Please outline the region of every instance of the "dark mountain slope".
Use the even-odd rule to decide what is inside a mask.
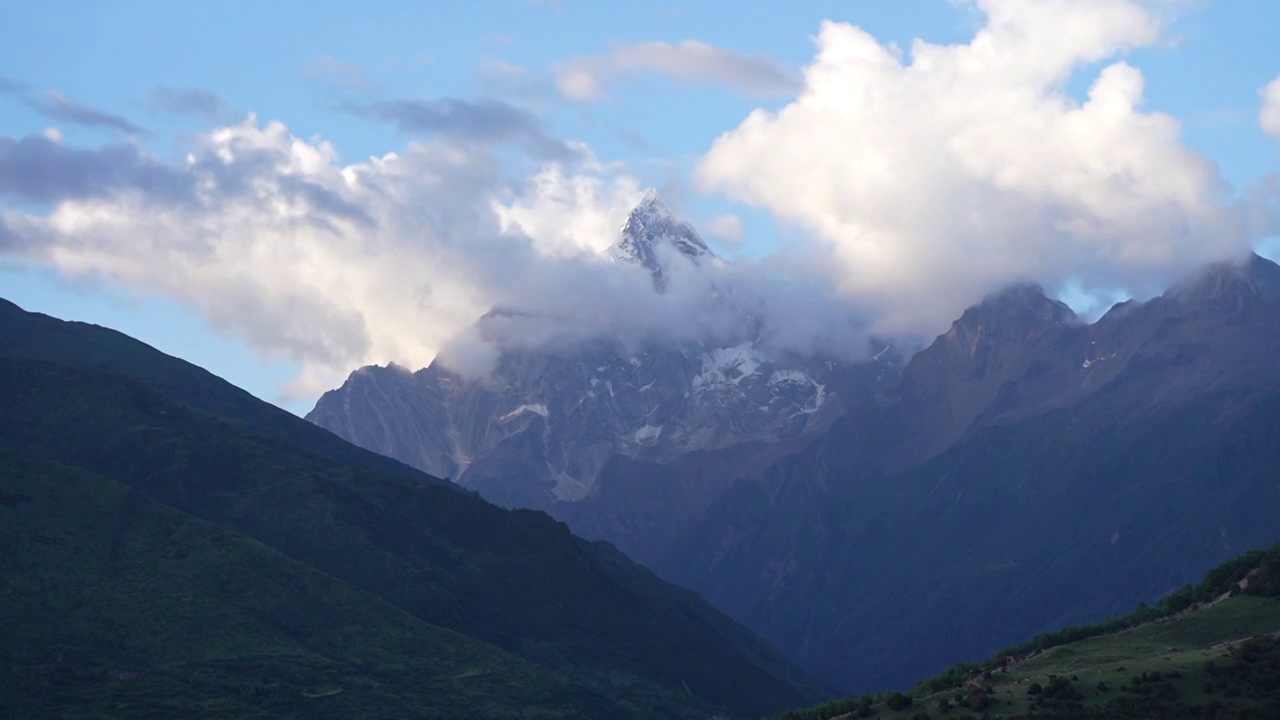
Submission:
[[[0,447],[0,599],[0,690],[0,714],[7,718],[86,717],[246,717],[265,713],[273,717],[349,718],[360,714],[404,718],[635,717],[633,710],[486,644],[430,625],[366,593],[287,558],[250,539],[159,504],[119,484],[18,451]]]
[[[188,362],[172,357],[117,331],[91,324],[65,321],[42,314],[27,312],[0,297],[0,354],[49,361],[85,369],[113,372],[135,379],[181,403],[224,419],[255,435],[286,441],[327,458],[368,468],[378,472],[432,483],[440,480],[389,458],[335,439],[332,434],[308,423],[299,423],[291,413],[257,399],[247,392]]]
[[[583,542],[540,512],[503,510],[450,487],[376,473],[366,467],[337,463],[278,437],[263,437],[172,400],[126,377],[7,357],[0,364],[0,394],[8,402],[0,418],[0,438],[13,445],[131,487],[151,500],[246,536],[405,611],[424,622],[447,628],[513,653],[584,688],[642,712],[698,717],[718,709],[747,717],[825,693],[772,649],[688,592],[666,584],[634,566],[608,546]],[[181,384],[181,371],[165,365],[165,356],[140,346],[147,360],[165,368],[171,381]]]
[[[1271,510],[1280,498],[1280,324],[1280,267],[1256,257],[1243,266],[1216,266],[1150,302],[1121,305],[1092,325],[1075,322],[1050,301],[1023,290],[990,299],[908,364],[900,386],[884,394],[879,406],[850,414],[807,449],[774,465],[763,481],[739,483],[711,508],[702,524],[683,536],[663,575],[690,585],[824,677],[858,690],[901,685],[958,660],[980,657],[1015,639],[1075,622],[1090,621],[1177,587],[1243,547],[1268,543],[1280,536],[1280,521]]]
[[[589,539],[606,540],[643,565],[654,567],[666,559],[685,530],[696,523],[709,506],[737,480],[743,478],[759,478],[771,463],[799,448],[787,443],[743,443],[728,449],[694,452],[673,462],[642,461],[615,454],[603,467],[597,484],[590,495],[578,501],[556,503],[546,509],[549,514],[567,523],[575,533]]]

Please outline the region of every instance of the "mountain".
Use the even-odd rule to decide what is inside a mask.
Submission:
[[[262,402],[247,392],[190,363],[163,354],[117,331],[90,324],[67,322],[37,313],[28,313],[0,297],[0,352],[7,356],[74,364],[82,369],[119,374],[141,382],[182,403],[193,406],[256,435],[295,444],[304,449],[330,459],[383,473],[425,482],[442,482],[438,478],[380,454],[346,443],[334,443],[332,433],[298,421],[292,413]]]
[[[570,346],[504,351],[491,377],[470,381],[437,363],[413,373],[395,366],[360,368],[339,388],[323,395],[306,419],[356,444],[457,483],[500,505],[546,509],[589,537],[607,539],[634,556],[655,557],[666,553],[673,537],[735,479],[752,473],[821,433],[836,419],[896,377],[900,353],[884,344],[868,348],[869,362],[851,364],[824,357],[807,357],[768,352],[749,330],[732,344],[647,342],[635,348],[605,339]],[[649,191],[625,221],[610,258],[651,274],[656,294],[669,290],[671,263],[689,263],[695,268],[719,261],[691,227],[678,219],[655,191]],[[698,482],[672,481],[656,487],[628,468],[651,464]],[[625,501],[645,494],[661,518]],[[742,327],[752,328],[752,317],[742,312]],[[732,303],[731,293],[724,291],[721,302]],[[479,321],[484,331],[493,315]]]
[[[708,717],[717,713],[749,718],[819,698],[827,692],[764,643],[687,591],[662,582],[604,543],[585,542],[541,512],[503,510],[455,487],[358,450],[188,364],[113,332],[35,315],[3,302],[0,312],[0,528],[0,657],[0,713],[6,717],[197,716],[261,713],[289,717]]]
[[[903,685],[961,659],[980,657],[1029,634],[1097,619],[1168,592],[1236,551],[1280,538],[1280,522],[1260,511],[1280,499],[1271,478],[1280,475],[1280,267],[1258,256],[1205,268],[1149,301],[1121,303],[1091,324],[1032,284],[1006,288],[963,312],[949,330],[904,363],[894,343],[864,364],[842,364],[819,358],[766,358],[749,338],[730,348],[648,346],[635,353],[610,344],[506,353],[488,384],[467,383],[436,366],[418,372],[365,368],[319,402],[309,419],[359,444],[424,469],[429,462],[453,462],[451,478],[501,504],[545,508],[585,536],[605,539],[668,579],[694,589],[828,682],[851,690]],[[657,292],[670,291],[663,262],[713,263],[696,238],[649,194],[628,220],[613,256],[649,270]]]
[[[433,625],[244,536],[156,502],[122,484],[6,446],[0,446],[0,539],[6,551],[0,559],[0,584],[7,592],[0,605],[1,715],[8,718],[124,716],[135,717],[239,717],[268,712],[274,717],[350,717],[366,713],[402,717],[521,717],[520,707],[542,706],[549,717],[626,717],[613,701],[495,647]]]
[[[908,362],[897,385],[843,417],[806,448],[777,461],[759,477],[734,483],[674,544],[668,559],[655,565],[663,576],[690,586],[773,642],[811,671],[845,688],[868,690],[904,685],[959,660],[972,660],[1032,634],[1107,616],[1169,592],[1244,547],[1267,545],[1280,537],[1280,519],[1271,511],[1280,499],[1280,335],[1280,267],[1255,255],[1244,263],[1214,265],[1150,301],[1122,303],[1089,325],[1032,286],[1000,293],[965,312],[950,330]]]
[[[1263,720],[1280,716],[1280,545],[1267,550],[1249,552],[1212,569],[1199,584],[1172,593],[1156,605],[1101,624],[1065,629],[1004,650],[979,665],[958,665],[917,685],[911,691],[833,701],[818,707],[782,713],[776,720],[825,720],[860,717],[908,720],[932,713],[973,717],[973,711],[999,717],[1044,720],[1162,720],[1166,718],[1246,719]]]
[[[657,191],[650,187],[630,214],[622,227],[619,240],[608,250],[614,260],[638,265],[648,270],[653,279],[655,290],[661,292],[666,289],[668,263],[675,258],[683,258],[696,264],[715,255],[690,225],[679,221]]]

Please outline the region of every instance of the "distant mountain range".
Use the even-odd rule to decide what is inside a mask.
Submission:
[[[652,346],[632,355],[612,346],[504,354],[489,386],[470,385],[436,365],[413,374],[396,368],[363,368],[321,399],[308,419],[364,447],[452,479],[503,505],[545,508],[585,536],[608,540],[669,579],[693,588],[826,680],[853,691],[900,687],[961,659],[976,659],[1037,632],[1105,617],[1179,587],[1237,551],[1280,539],[1280,484],[1280,267],[1254,255],[1248,261],[1208,267],[1151,301],[1121,303],[1091,325],[1033,285],[1009,288],[964,311],[948,332],[909,358],[906,347],[870,347],[863,363],[838,363],[819,357],[762,357],[749,336],[730,347]],[[648,268],[657,293],[666,288],[661,261],[715,262],[697,235],[649,195],[628,220],[613,256]]]
[[[443,481],[349,444],[190,365],[108,329],[33,314],[0,300],[0,691],[0,716],[11,718],[80,717],[510,718],[752,717],[819,700],[831,693],[754,635],[689,592],[657,579],[605,543],[587,542],[541,512],[502,509]]]
[[[1280,382],[1280,267],[1256,256],[1243,265],[1217,265],[1147,303],[1124,303],[1089,325],[1032,287],[1001,293],[965,313],[947,333],[909,361],[898,385],[842,418],[810,446],[775,463],[761,480],[742,480],[716,500],[657,567],[665,577],[688,584],[825,678],[854,689],[901,687],[958,660],[974,660],[1041,631],[1104,618],[1176,589],[1226,557],[1280,538]]]
[[[717,472],[705,474],[696,482],[670,484],[661,489],[666,529],[660,539],[642,529],[592,533],[612,541],[634,556],[651,560],[668,551],[672,533],[737,478],[816,437],[846,411],[895,379],[902,354],[882,345],[868,350],[880,354],[870,363],[850,364],[823,357],[802,357],[770,353],[748,332],[729,345],[646,343],[635,349],[609,339],[565,349],[552,347],[504,352],[491,378],[470,382],[438,363],[414,373],[395,366],[360,368],[340,388],[324,395],[306,418],[354,443],[467,487],[504,506],[546,509],[561,518],[584,516],[581,503],[599,504],[618,492],[655,493],[656,488],[644,479],[631,489],[624,460],[669,464],[683,458],[716,455]],[[666,291],[673,263],[702,264],[720,262],[692,228],[678,220],[655,191],[649,191],[627,218],[609,256],[651,274],[655,294]],[[647,518],[634,516],[632,503],[606,504],[601,513],[617,515],[619,529],[648,523]],[[498,310],[480,321],[481,331],[506,312]],[[753,326],[748,312],[742,312],[742,326]]]

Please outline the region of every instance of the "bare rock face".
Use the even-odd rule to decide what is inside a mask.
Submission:
[[[469,382],[436,363],[413,374],[398,367],[365,367],[353,373],[342,387],[323,395],[307,419],[348,440],[474,490],[499,504],[539,508],[579,501],[592,495],[605,464],[615,455],[646,462],[674,463],[690,453],[722,450],[746,443],[789,443],[818,435],[872,388],[895,380],[899,354],[886,346],[869,349],[870,363],[851,364],[818,357],[782,357],[764,352],[747,331],[738,343],[723,347],[692,343],[680,346],[651,344],[630,350],[610,341],[505,353],[489,379]],[[613,260],[641,266],[652,276],[655,293],[667,291],[673,263],[700,264],[719,260],[691,227],[679,219],[652,189],[629,215],[610,254]]]
[[[649,189],[623,225],[620,240],[608,250],[612,258],[618,261],[640,265],[649,270],[653,278],[655,289],[661,293],[667,286],[666,265],[659,255],[663,248],[669,248],[695,264],[715,255],[691,226],[678,220],[654,188]]]

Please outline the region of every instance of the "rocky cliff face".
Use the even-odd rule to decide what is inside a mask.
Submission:
[[[582,500],[593,493],[603,467],[612,456],[669,464],[691,453],[720,450],[746,443],[790,443],[817,435],[847,410],[854,399],[867,396],[869,388],[895,380],[899,353],[880,345],[870,363],[846,364],[827,358],[767,354],[748,332],[730,346],[691,343],[679,346],[651,343],[632,350],[610,341],[503,353],[491,378],[468,382],[437,363],[413,374],[397,367],[368,367],[355,371],[341,388],[324,395],[307,418],[354,443],[466,486],[501,504],[539,508]],[[610,255],[615,261],[633,264],[651,274],[656,294],[667,291],[673,263],[699,264],[719,261],[693,229],[678,219],[657,194],[650,190],[626,220]]]

